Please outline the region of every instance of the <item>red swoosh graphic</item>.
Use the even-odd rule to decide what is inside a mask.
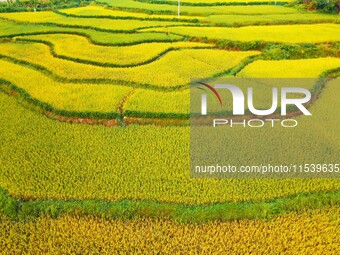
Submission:
[[[207,84],[201,82],[197,82],[200,84],[208,88],[209,89],[215,94],[219,101],[221,106],[222,106],[222,101],[220,96],[216,90],[211,86]]]

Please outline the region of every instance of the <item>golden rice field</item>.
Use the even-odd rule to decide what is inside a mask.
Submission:
[[[267,23],[293,22],[300,22],[304,23],[315,22],[338,22],[339,18],[333,15],[301,13],[281,13],[273,14],[271,13],[267,14],[262,11],[260,15],[256,15],[240,13],[230,10],[232,11],[228,15],[216,14],[206,16],[186,15],[181,15],[181,18],[189,22],[194,22],[198,21],[205,24],[243,25]],[[164,20],[169,19],[174,20],[174,15],[165,15],[149,14],[137,12],[132,13],[127,11],[105,8],[101,6],[87,6],[85,7],[75,8],[60,10],[60,13],[68,15],[74,15],[80,17],[108,17],[112,18],[119,17],[129,17],[135,19],[160,19]],[[247,8],[244,7],[239,10],[243,10]],[[254,6],[252,8],[256,9],[258,7]]]
[[[212,30],[208,27],[185,27],[181,26],[162,28],[152,28],[142,29],[141,31],[171,32],[180,35],[185,35],[193,37],[207,37],[213,39],[220,39],[236,41],[262,41],[286,43],[318,43],[335,41],[339,41],[339,36],[338,32],[340,28],[340,24],[329,24],[324,24],[289,25],[257,26],[249,26],[236,28],[230,27],[217,27]]]
[[[19,22],[34,23],[40,24],[47,23],[56,25],[60,25],[78,27],[76,26],[83,27],[111,30],[122,31],[129,31],[142,28],[163,26],[178,25],[182,24],[177,22],[155,21],[147,21],[131,20],[127,23],[125,20],[97,19],[92,19],[67,17],[51,12],[28,12],[26,13],[1,13],[0,18],[6,19]]]
[[[339,234],[339,206],[315,211],[309,211],[281,216],[274,220],[267,221],[255,220],[249,220],[226,222],[212,222],[200,225],[181,224],[166,220],[160,220],[142,219],[129,221],[111,220],[105,220],[89,216],[84,218],[68,215],[53,219],[46,217],[20,222],[12,222],[4,217],[0,222],[0,230],[4,236],[0,242],[0,249],[7,254],[19,253],[50,254],[94,253],[107,254],[153,254],[157,252],[163,254],[286,254],[323,254],[332,255],[337,253],[340,243]]]
[[[122,81],[141,84],[147,86],[171,88],[189,84],[191,77],[205,77],[215,75],[235,66],[247,57],[259,54],[259,52],[252,51],[246,52],[228,51],[216,49],[186,49],[179,51],[173,51],[166,54],[161,58],[148,64],[131,68],[107,68],[79,63],[58,58],[53,57],[48,46],[38,43],[4,43],[0,45],[0,54],[41,66],[47,69],[56,75],[68,79],[103,79],[117,81]],[[185,67],[178,71],[179,66]]]
[[[8,68],[0,70],[1,78],[11,82],[17,86],[23,89],[34,98],[47,103],[58,109],[62,110],[79,111],[108,112],[115,111],[118,104],[125,95],[133,89],[131,87],[123,86],[118,86],[103,84],[94,84],[86,83],[82,84],[62,83],[54,80],[47,76],[43,75],[39,72],[26,67],[2,60],[0,60],[1,65]],[[13,72],[21,75],[13,76]]]
[[[277,6],[269,0],[259,2],[236,0],[182,0],[181,19],[177,19],[176,0],[143,0],[100,0],[85,6],[54,10],[0,12],[0,254],[335,254],[339,253],[339,194],[340,182],[338,178],[272,179],[203,179],[190,177],[190,80],[200,78],[330,78],[322,87],[316,87],[314,82],[303,86],[314,94],[309,109],[314,117],[291,116],[300,123],[294,130],[267,127],[260,129],[235,128],[226,139],[225,157],[256,164],[261,161],[298,163],[307,161],[338,163],[340,157],[339,108],[340,33],[339,15],[309,12],[294,3],[286,6],[281,0]],[[267,107],[270,94],[266,84],[259,84],[254,90],[259,97],[257,107]],[[272,129],[278,131],[269,138]],[[100,207],[92,209],[97,202]],[[227,107],[233,102],[228,99]]]
[[[191,48],[209,48],[214,46],[209,44],[190,42],[179,42],[157,43],[145,43],[129,46],[105,46],[95,45],[89,42],[87,38],[82,36],[78,36],[61,34],[54,34],[52,35],[44,35],[28,36],[18,37],[22,40],[32,40],[46,42],[53,47],[53,51],[57,56],[71,58],[76,60],[87,61],[105,65],[105,64],[121,66],[132,65],[140,65],[153,60],[170,51]]]
[[[311,78],[318,77],[322,72],[339,67],[340,63],[340,59],[327,57],[327,58],[304,59],[294,60],[259,60],[252,63],[247,66],[241,71],[236,75],[239,77],[245,77],[268,78]]]
[[[134,19],[170,19],[175,21],[177,18],[173,16],[175,15],[169,15],[163,14],[165,15],[150,14],[139,12],[132,12],[114,9],[109,9],[102,6],[96,6],[90,5],[90,6],[74,8],[64,9],[58,10],[62,13],[71,15],[84,16],[100,17],[101,16],[116,18],[117,17],[130,17]],[[187,16],[185,15],[181,17],[186,20],[193,21],[196,19],[199,19],[203,17],[195,16]]]
[[[135,88],[130,86],[120,86],[119,83],[113,84],[98,84],[92,83],[75,84],[56,81],[53,77],[44,75],[40,72],[36,70],[4,60],[0,60],[0,63],[8,68],[0,69],[1,78],[10,82],[23,89],[34,98],[51,105],[55,108],[61,110],[98,112],[102,112],[106,113],[116,111],[120,101]],[[317,59],[291,60],[273,61],[257,61],[244,68],[237,76],[240,77],[253,77],[260,78],[267,77],[274,78],[279,77],[288,78],[292,77],[297,78],[302,78],[317,77],[324,71],[338,67],[340,63],[339,58],[319,58]],[[125,103],[124,111],[131,111],[161,113],[170,113],[189,114],[189,97],[190,93],[188,89],[170,92],[160,91],[156,91],[148,89],[137,89]],[[268,94],[265,86],[260,86],[255,90],[259,93],[260,90],[265,98]],[[305,72],[301,73],[297,71],[298,66],[305,68]],[[268,66],[277,71],[274,73],[268,71]],[[13,72],[22,75],[17,75],[13,76]],[[150,101],[155,102],[150,105]],[[314,84],[310,85],[309,90]],[[307,68],[311,66],[314,68]]]
[[[213,6],[213,8],[209,8],[201,6],[181,6],[181,12],[186,15],[193,15],[206,16],[214,14],[221,14],[225,15],[234,14],[247,14],[251,15],[264,14],[285,14],[298,13],[298,11],[292,8],[288,8],[283,6],[263,5],[257,5],[253,6]],[[103,3],[111,7],[125,10],[138,11],[151,11],[155,13],[168,12],[172,13],[177,14],[177,5],[153,4],[146,3],[130,0],[100,0],[99,3]]]
[[[1,105],[2,119],[2,129],[6,135],[3,139],[3,144],[1,152],[2,164],[7,167],[0,173],[0,185],[16,197],[43,199],[51,198],[60,199],[102,199],[106,201],[117,201],[124,199],[192,204],[211,204],[232,201],[263,201],[279,197],[293,196],[301,193],[335,191],[339,189],[340,183],[338,179],[202,179],[190,178],[189,161],[190,127],[171,126],[161,127],[149,125],[143,126],[132,125],[124,128],[83,125],[71,125],[50,120],[40,114],[24,108],[6,95],[2,95]],[[235,158],[241,150],[250,157],[257,159],[263,157],[273,160],[271,150],[277,153],[275,160],[279,161],[288,160],[292,162],[301,160],[299,151],[307,147],[311,149],[304,155],[317,161],[330,161],[335,159],[340,152],[337,128],[340,120],[332,121],[330,117],[339,113],[339,108],[327,109],[327,105],[334,105],[339,95],[337,87],[330,83],[320,99],[319,104],[315,104],[311,110],[319,121],[305,119],[299,120],[300,124],[294,132],[280,131],[273,139],[268,141],[267,130],[250,130],[236,129],[226,142],[231,142],[240,135],[246,141],[253,141],[256,145],[251,142],[236,144],[225,151],[226,157]],[[296,149],[282,154],[279,146],[287,145],[287,141]],[[298,138],[302,136],[309,137],[302,143]],[[15,138],[16,144],[11,143]]]
[[[168,42],[181,40],[184,37],[170,34],[158,33],[136,33],[132,34],[128,33],[115,33],[86,29],[56,27],[52,26],[44,25],[40,25],[24,23],[17,23],[9,21],[4,20],[0,20],[0,37],[3,38],[12,37],[18,35],[29,35],[33,34],[35,35],[40,33],[42,34],[65,33],[84,36],[88,38],[90,42],[99,45],[107,45],[112,46],[132,44],[137,44],[147,42]]]

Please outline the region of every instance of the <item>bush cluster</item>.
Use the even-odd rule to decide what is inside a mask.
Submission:
[[[65,8],[69,8],[82,6],[86,6],[91,3],[90,2],[89,0],[7,0],[7,2],[1,3],[0,4],[0,12],[11,12],[34,11],[49,10]]]

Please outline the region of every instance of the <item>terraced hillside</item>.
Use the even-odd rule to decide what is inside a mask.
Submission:
[[[339,15],[330,15],[300,11],[286,3],[291,1],[247,1],[183,0],[181,19],[177,18],[177,0],[100,0],[90,6],[49,11],[0,13],[0,143],[0,230],[0,249],[7,254],[21,253],[50,254],[80,253],[86,249],[90,254],[120,252],[146,254],[152,250],[164,254],[222,254],[227,250],[235,254],[259,253],[274,254],[287,252],[291,254],[336,254],[340,243],[338,230],[340,195],[340,179],[190,179],[190,130],[189,124],[190,98],[189,86],[191,78],[218,78],[229,77],[262,78],[327,78],[327,83],[305,86],[314,94],[310,108],[315,118],[309,119],[295,116],[300,125],[292,131],[278,129],[275,139],[268,141],[268,129],[254,130],[237,129],[227,142],[234,145],[225,152],[227,157],[234,158],[247,155],[250,159],[301,162],[305,157],[312,158],[317,162],[339,162],[340,154],[339,111],[340,37]],[[288,143],[295,151],[281,151]],[[242,137],[242,143],[234,144],[235,136]],[[257,88],[266,97],[266,87]],[[286,238],[282,233],[287,227],[290,231]],[[262,229],[268,239],[258,233],[257,229]],[[109,241],[104,241],[103,236],[110,236]],[[252,236],[248,241],[243,236]],[[116,250],[107,250],[114,245]]]

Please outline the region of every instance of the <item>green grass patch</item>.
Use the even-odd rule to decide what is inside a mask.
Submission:
[[[36,200],[32,201],[12,198],[4,189],[0,188],[0,213],[12,219],[23,219],[48,216],[54,218],[67,214],[81,216],[89,215],[106,219],[123,219],[127,220],[143,218],[168,219],[183,223],[192,223],[199,224],[218,220],[222,221],[252,219],[269,219],[281,214],[286,214],[292,212],[299,212],[314,209],[320,209],[326,206],[335,206],[340,204],[340,191],[322,193],[300,194],[295,196],[256,203],[250,202],[238,202],[222,203],[210,205],[198,205],[200,206],[178,204],[162,203],[151,201],[141,201],[123,200],[115,202],[108,202],[97,200],[73,200],[68,201],[60,200]]]

